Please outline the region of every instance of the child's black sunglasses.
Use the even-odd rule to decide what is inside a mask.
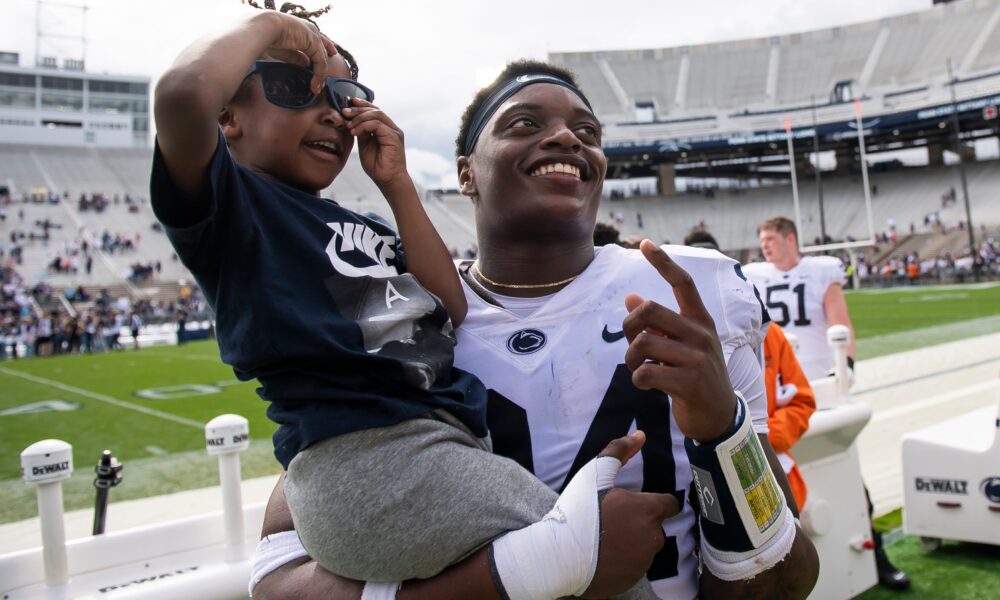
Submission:
[[[246,77],[258,74],[266,100],[282,108],[297,109],[304,108],[312,104],[319,94],[312,93],[311,86],[313,71],[284,61],[256,61]],[[329,103],[338,111],[351,106],[351,98],[361,98],[371,103],[374,99],[374,92],[351,78],[327,77],[324,86]]]

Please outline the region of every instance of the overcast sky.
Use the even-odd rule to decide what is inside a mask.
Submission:
[[[333,10],[318,21],[323,31],[358,57],[361,81],[376,91],[376,101],[406,131],[411,166],[429,173],[451,171],[452,144],[460,115],[486,73],[496,73],[507,60],[524,57],[545,58],[548,52],[667,47],[776,35],[844,25],[929,8],[932,0],[630,0],[357,0],[333,2]],[[224,27],[252,9],[236,0],[86,0],[86,59],[88,71],[148,76],[155,81],[182,49],[197,37]],[[35,56],[36,0],[2,0],[4,8],[0,26],[0,50],[21,52],[22,65],[32,65]],[[80,36],[80,11],[42,3],[43,32]],[[73,57],[80,54],[79,42],[46,36],[42,53]],[[323,6],[323,1],[298,0],[309,8]],[[59,0],[80,5],[80,0]]]

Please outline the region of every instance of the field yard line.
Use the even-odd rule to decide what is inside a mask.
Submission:
[[[200,430],[204,429],[204,424],[196,421],[121,400],[108,396],[52,380],[28,374],[14,370],[0,367],[0,373],[9,375],[83,396],[102,402],[167,420],[183,425],[193,427]]]
[[[918,411],[976,393],[993,389],[998,385],[994,379],[955,390],[902,406],[882,411],[877,411],[871,419],[871,423],[893,420],[904,414]]]

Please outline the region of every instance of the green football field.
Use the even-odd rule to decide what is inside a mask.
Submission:
[[[264,415],[266,404],[255,395],[255,384],[236,382],[232,371],[219,361],[216,343],[209,341],[177,347],[156,347],[93,355],[79,355],[0,362],[0,458],[0,503],[0,523],[34,516],[33,491],[20,481],[18,454],[30,444],[45,438],[57,438],[73,444],[76,475],[64,486],[68,510],[93,505],[93,467],[105,447],[125,464],[124,483],[111,493],[115,501],[217,484],[214,461],[205,454],[203,424],[221,413],[236,413],[249,419],[253,444],[243,455],[244,478],[278,472],[278,466],[271,453],[270,436],[275,427]],[[975,284],[848,292],[847,297],[859,341],[860,358],[1000,331],[1000,284]]]
[[[214,461],[205,454],[204,423],[223,413],[235,413],[248,418],[253,445],[243,456],[244,477],[279,471],[268,439],[276,427],[265,416],[266,403],[257,397],[254,383],[238,383],[231,369],[220,362],[214,340],[179,346],[164,346],[92,355],[79,355],[0,362],[0,456],[8,457],[0,462],[0,523],[32,516],[35,510],[31,490],[20,481],[19,453],[33,442],[48,438],[61,439],[73,445],[75,476],[64,486],[67,510],[93,505],[93,468],[105,447],[124,463],[123,484],[112,491],[112,499],[120,500],[217,484]]]
[[[858,344],[858,359],[864,359],[986,334],[1000,332],[1000,284],[991,282],[976,284],[937,286],[916,286],[847,292],[846,296]]]

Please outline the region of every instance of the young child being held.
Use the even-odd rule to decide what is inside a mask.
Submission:
[[[287,471],[285,492],[302,544],[320,564],[339,575],[360,580],[389,581],[431,576],[508,531],[519,530],[494,542],[497,558],[489,563],[497,580],[514,589],[536,584],[513,556],[536,568],[557,556],[560,564],[538,575],[537,598],[581,592],[591,584],[597,564],[597,474],[583,469],[580,497],[562,506],[566,519],[538,521],[556,502],[555,494],[516,463],[490,454],[485,419],[486,391],[477,379],[452,367],[455,325],[465,316],[467,305],[449,253],[426,216],[405,165],[403,133],[373,102],[374,94],[358,82],[355,59],[320,32],[310,19],[326,10],[296,16],[268,9],[184,50],[157,84],[154,109],[157,131],[151,186],[152,204],[181,260],[191,270],[215,311],[221,356],[242,380],[258,379],[269,417],[280,425],[274,436],[275,455]],[[357,138],[361,165],[385,196],[399,226],[399,236],[379,218],[358,214],[318,195],[340,174]]]

